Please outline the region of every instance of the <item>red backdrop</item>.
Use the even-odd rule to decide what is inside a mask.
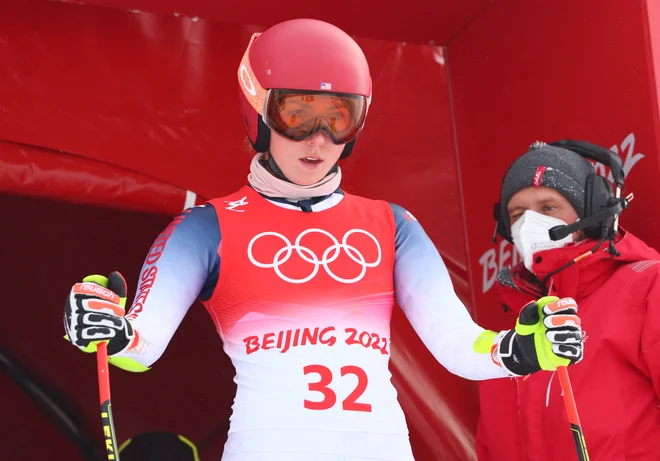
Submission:
[[[511,0],[493,5],[450,44],[447,50],[461,168],[461,176],[466,210],[472,286],[476,292],[478,319],[492,327],[510,325],[511,318],[502,315],[494,290],[490,291],[496,269],[511,263],[513,246],[500,240],[495,246],[490,241],[493,234],[492,206],[499,197],[499,187],[506,168],[536,140],[549,142],[564,138],[583,139],[612,148],[622,156],[627,174],[626,189],[636,195],[621,220],[622,225],[652,244],[660,246],[659,158],[656,139],[658,134],[657,100],[645,1],[602,0],[596,9],[590,1],[559,0],[555,2]]]
[[[0,138],[93,159],[100,172],[102,163],[158,180],[178,190],[191,190],[206,198],[228,193],[244,183],[250,157],[244,148],[244,132],[236,95],[236,66],[255,27],[51,2],[35,8],[30,2],[17,4],[0,17],[1,27],[10,37],[0,49],[0,58],[12,72],[0,74]],[[458,295],[469,302],[463,214],[458,200],[446,208],[443,197],[460,197],[444,52],[441,47],[358,38],[372,67],[374,97],[369,120],[351,159],[345,163],[346,190],[399,203],[412,211],[437,243],[457,284]],[[121,269],[134,282],[143,257],[165,220],[155,216],[138,218],[116,211],[72,207],[48,202],[6,198],[8,209],[19,209],[32,218],[11,222],[10,235],[22,243],[11,248],[12,270],[7,275],[10,303],[19,303],[32,280],[27,278],[34,255],[39,254],[41,275],[49,274],[50,291],[40,307],[46,315],[32,342],[24,340],[21,331],[4,324],[2,336],[12,350],[20,349],[29,367],[40,356],[44,377],[66,392],[80,407],[94,437],[99,436],[94,364],[90,357],[78,353],[61,339],[61,307],[67,287],[86,273]],[[229,364],[207,316],[198,308],[193,308],[162,359],[147,375],[136,375],[113,370],[112,379],[116,424],[120,439],[154,428],[180,431],[203,446],[203,457],[218,458],[225,437],[229,407],[234,391]],[[420,459],[472,458],[477,405],[476,386],[447,373],[428,353],[399,311],[394,319],[392,370],[411,429],[415,452]],[[95,188],[83,196],[101,205],[126,207],[132,198],[146,196],[139,188]],[[33,457],[40,449],[30,437],[12,438],[26,428],[17,424],[4,432],[13,457],[21,450]],[[40,196],[54,176],[43,173],[41,183],[33,177],[13,187],[13,191]],[[40,435],[47,445],[66,449],[61,436],[51,428]],[[58,174],[53,181],[64,191],[73,176]],[[6,411],[17,414],[26,403],[12,398]],[[33,313],[21,308],[17,321],[27,323]],[[3,159],[16,149],[0,143]],[[46,169],[37,166],[36,155],[30,155],[37,176]],[[80,203],[80,191],[71,187],[71,199]],[[72,374],[62,371],[66,365],[81,371]],[[22,230],[25,225],[34,226],[29,233]]]
[[[0,170],[0,190],[22,195],[53,196],[104,207],[80,206],[12,195],[0,196],[3,213],[0,242],[3,300],[10,315],[0,326],[0,341],[40,376],[70,397],[81,410],[90,436],[100,440],[94,359],[73,349],[62,339],[61,310],[69,285],[90,272],[123,271],[133,289],[144,254],[169,217],[125,210],[155,208],[166,214],[179,207],[186,190],[208,198],[230,192],[245,182],[248,160],[236,94],[235,68],[251,33],[265,26],[263,16],[251,26],[214,20],[134,12],[59,2],[10,0],[0,5],[0,165],[13,164]],[[588,0],[507,0],[486,6],[484,2],[464,2],[457,20],[440,33],[448,47],[401,42],[411,28],[387,29],[357,37],[371,64],[374,83],[374,104],[353,156],[344,165],[346,190],[404,205],[420,220],[444,257],[459,295],[485,327],[508,328],[514,319],[502,312],[493,290],[487,290],[496,268],[511,262],[511,245],[492,245],[492,204],[497,198],[499,181],[509,162],[536,139],[583,138],[619,149],[630,167],[627,185],[637,195],[621,223],[658,247],[658,101],[650,38],[660,35],[660,12],[642,0],[602,0],[596,9]],[[198,304],[191,309],[165,355],[152,370],[142,376],[112,369],[113,398],[119,439],[152,429],[179,431],[201,445],[203,459],[218,459],[227,430],[227,418],[233,393],[232,370],[207,315]],[[431,357],[398,310],[394,315],[392,366],[394,380],[410,426],[415,453],[420,460],[475,460],[474,437],[478,412],[477,385],[450,375]],[[0,459],[40,459],[53,452],[75,460],[71,445],[35,411],[25,396],[0,374]],[[53,176],[37,158],[57,155],[79,156],[90,176],[81,167]],[[421,31],[414,40],[423,43],[430,36]],[[104,186],[84,189],[85,182]]]

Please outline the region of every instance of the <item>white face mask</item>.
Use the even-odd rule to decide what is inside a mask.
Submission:
[[[514,244],[523,259],[524,265],[528,270],[532,271],[534,254],[541,251],[563,247],[572,242],[574,237],[570,234],[563,239],[556,241],[551,240],[549,234],[549,229],[561,225],[568,224],[559,219],[538,213],[528,209],[511,227],[511,233]]]

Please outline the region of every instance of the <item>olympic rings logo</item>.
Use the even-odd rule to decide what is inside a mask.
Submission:
[[[278,232],[263,232],[253,237],[249,243],[247,251],[249,259],[255,266],[262,268],[273,268],[276,274],[283,280],[289,283],[298,284],[306,283],[314,278],[322,266],[326,273],[335,280],[342,283],[349,284],[358,282],[365,276],[367,269],[378,266],[382,258],[382,252],[378,240],[370,233],[361,229],[353,229],[346,232],[343,237],[341,243],[330,233],[323,229],[306,229],[298,235],[293,245],[288,238]],[[275,253],[271,262],[262,263],[256,260],[253,254],[253,246],[259,239],[268,236],[278,237],[285,245]],[[299,279],[291,278],[282,273],[280,267],[289,260],[294,250],[300,258],[314,266],[309,276]],[[361,271],[355,278],[342,278],[335,274],[328,265],[333,262],[339,257],[343,249],[347,256],[361,267]],[[358,249],[347,243],[349,237],[356,233],[365,234],[375,243],[378,254],[376,260],[369,263]],[[320,258],[309,248],[301,245],[302,238],[311,233],[316,233],[328,236],[333,243],[323,253]]]

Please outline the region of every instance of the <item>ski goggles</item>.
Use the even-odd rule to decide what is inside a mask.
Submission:
[[[351,94],[326,92],[279,89],[272,89],[267,92],[263,117],[267,126],[286,138],[296,141],[301,141],[320,131],[324,132],[335,145],[345,144],[355,139],[364,125],[368,104],[368,98],[364,96]]]

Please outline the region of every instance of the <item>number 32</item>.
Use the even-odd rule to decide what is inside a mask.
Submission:
[[[323,395],[323,400],[319,402],[304,400],[304,408],[312,410],[327,410],[336,404],[337,397],[334,391],[328,387],[331,383],[333,379],[332,371],[323,365],[308,365],[303,368],[304,374],[317,373],[320,377],[319,381],[308,384],[309,390],[319,392]],[[358,403],[357,400],[364,392],[367,388],[368,380],[366,372],[361,368],[356,366],[348,365],[340,369],[342,378],[348,374],[355,375],[358,379],[357,386],[345,399],[342,403],[343,410],[348,411],[354,411],[371,412],[372,408],[370,404],[362,403]]]

